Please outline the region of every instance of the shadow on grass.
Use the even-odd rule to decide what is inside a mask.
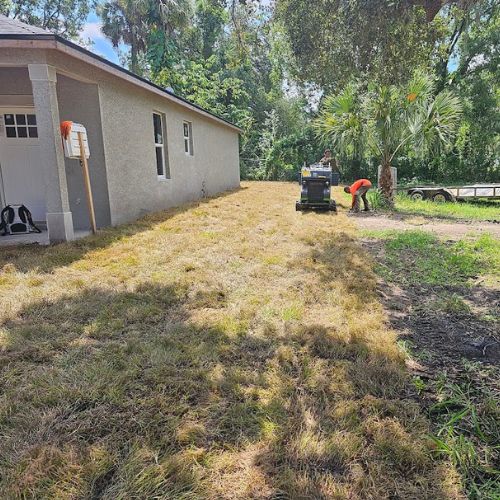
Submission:
[[[423,436],[428,429],[415,404],[405,398],[406,377],[403,364],[393,352],[373,348],[373,332],[351,323],[348,337],[320,324],[285,323],[283,335],[276,334],[276,325],[269,325],[264,335],[257,336],[248,331],[234,333],[216,321],[199,324],[192,320],[193,308],[199,307],[187,290],[177,285],[143,285],[128,293],[96,288],[57,300],[44,300],[30,305],[1,327],[0,388],[0,433],[3,437],[0,460],[3,493],[9,498],[288,498],[397,498],[446,498],[445,479],[436,471]],[[347,234],[321,243],[301,257],[315,286],[327,291],[329,281],[346,283],[345,298],[354,303],[349,314],[363,323],[363,307],[373,305],[372,278],[362,251]],[[205,296],[202,309],[221,308],[220,297]],[[391,344],[381,336],[380,345]]]
[[[198,450],[211,449],[213,453],[259,440],[268,418],[283,418],[285,410],[273,396],[265,402],[259,401],[258,392],[267,384],[259,372],[274,354],[273,340],[230,335],[218,326],[196,327],[190,321],[186,291],[177,287],[145,285],[132,292],[117,293],[110,290],[93,289],[55,301],[38,302],[24,309],[16,319],[3,324],[0,351],[0,384],[2,391],[0,410],[0,429],[4,437],[0,453],[2,489],[8,498],[27,497],[67,497],[76,491],[79,498],[150,498],[158,495],[170,498],[204,498],[203,474],[197,473],[206,453]]]
[[[33,245],[24,245],[4,247],[0,247],[0,269],[7,264],[11,264],[18,270],[22,272],[28,272],[32,270],[49,273],[60,267],[68,265],[83,258],[90,252],[106,248],[118,242],[135,235],[149,230],[175,216],[204,205],[216,199],[221,199],[235,194],[242,190],[247,189],[245,186],[240,188],[222,193],[216,196],[203,199],[160,212],[149,214],[134,222],[114,227],[100,229],[96,235],[92,235],[70,242],[47,246]]]

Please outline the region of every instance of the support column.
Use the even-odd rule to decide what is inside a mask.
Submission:
[[[40,160],[43,170],[47,212],[47,226],[50,243],[73,240],[74,234],[72,214],[70,210],[64,158],[61,142],[59,113],[56,86],[56,75],[55,68],[45,64],[33,64],[28,66],[30,79],[32,84],[40,148]]]

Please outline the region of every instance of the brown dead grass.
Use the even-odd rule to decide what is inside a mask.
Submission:
[[[450,464],[432,461],[428,424],[415,403],[405,397],[407,378],[404,361],[375,293],[376,281],[368,258],[357,243],[352,224],[345,215],[297,213],[294,209],[297,185],[277,183],[245,183],[242,190],[179,209],[151,216],[133,225],[108,230],[95,237],[55,247],[7,250],[0,257],[0,292],[2,300],[0,336],[0,488],[5,498],[156,498],[187,499],[216,498],[461,498],[461,486]]]

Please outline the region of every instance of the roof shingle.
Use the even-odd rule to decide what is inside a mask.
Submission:
[[[9,18],[1,14],[0,15],[0,35],[6,34],[11,35],[44,35],[51,34],[50,32],[40,28],[26,24],[17,20]]]

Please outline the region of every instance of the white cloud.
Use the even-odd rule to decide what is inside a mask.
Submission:
[[[89,38],[94,41],[99,39],[103,39],[105,38],[101,30],[102,24],[99,22],[89,22],[84,25],[83,29],[80,34],[81,38],[85,40]]]

